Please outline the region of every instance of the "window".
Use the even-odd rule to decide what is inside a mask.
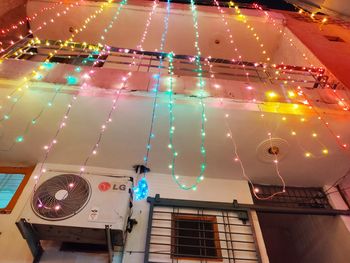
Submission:
[[[172,246],[171,257],[176,259],[199,260],[222,261],[221,249],[219,240],[218,225],[215,216],[204,216],[190,215],[172,214]]]
[[[28,181],[33,169],[32,167],[28,168],[0,167],[0,213],[11,213],[17,201],[25,186]]]

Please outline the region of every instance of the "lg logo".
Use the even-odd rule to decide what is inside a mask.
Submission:
[[[113,183],[113,188],[111,184],[112,183],[106,182],[102,182],[98,185],[98,189],[102,192],[105,192],[111,189],[111,190],[118,191],[124,191],[126,190],[126,186],[125,184],[121,184]]]
[[[117,185],[119,184],[114,184],[113,186],[113,190],[117,190],[124,191],[126,190],[126,185],[125,184]]]

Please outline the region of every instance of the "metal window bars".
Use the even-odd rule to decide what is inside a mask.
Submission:
[[[301,187],[286,187],[286,191],[283,195],[275,196],[274,198],[266,200],[258,200],[253,194],[254,203],[258,205],[262,205],[270,207],[278,207],[301,208],[329,209],[330,209],[331,205],[329,204],[327,196],[324,192],[322,188],[316,187],[307,187],[309,188]],[[259,195],[263,197],[269,196],[277,190],[280,189],[280,186],[270,185],[255,185],[259,190]]]
[[[201,202],[203,206],[199,207],[195,202],[191,208],[180,200],[173,200],[171,204],[164,199],[157,198],[147,198],[150,205],[148,228],[144,262],[160,263],[171,262],[171,263],[194,262],[211,262],[215,261],[231,263],[246,263],[261,262],[259,253],[256,242],[254,230],[251,220],[249,211],[245,209],[236,209],[232,206],[230,209],[216,206],[212,206],[206,202]],[[176,222],[179,218],[187,218],[188,221],[200,223],[191,225],[196,227],[192,229],[188,226],[179,226]],[[183,230],[192,230],[192,234],[199,234],[198,242],[184,242],[183,239],[189,239],[193,241],[193,237],[184,234]],[[197,227],[203,225],[203,221],[211,222],[213,228],[202,229]],[[183,242],[179,243],[180,238]],[[181,254],[181,251],[187,252]]]

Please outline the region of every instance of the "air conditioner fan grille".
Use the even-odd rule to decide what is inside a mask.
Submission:
[[[83,209],[89,200],[91,189],[89,184],[83,177],[73,174],[62,174],[49,179],[40,185],[33,195],[32,204],[33,211],[40,217],[47,220],[62,220],[70,217],[76,214]]]

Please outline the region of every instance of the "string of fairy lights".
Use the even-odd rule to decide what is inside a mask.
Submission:
[[[174,107],[173,94],[173,53],[169,53],[169,71],[170,77],[168,95],[169,93],[169,120],[170,124],[169,131],[169,142],[168,147],[171,152],[171,164],[169,164],[169,169],[171,169],[172,178],[179,187],[184,190],[197,190],[197,185],[204,180],[204,175],[206,168],[207,163],[205,143],[205,138],[206,134],[205,123],[207,120],[205,112],[205,102],[204,104],[205,90],[204,92],[205,83],[203,77],[203,71],[201,63],[201,53],[199,45],[199,38],[198,15],[194,0],[190,0],[190,8],[192,15],[193,26],[195,31],[195,39],[194,46],[196,51],[196,55],[194,60],[197,68],[197,74],[198,80],[197,85],[200,91],[198,95],[200,102],[199,102],[201,109],[201,127],[200,136],[201,140],[200,149],[200,153],[202,157],[202,161],[200,165],[200,171],[194,183],[189,186],[182,182],[180,177],[175,174],[175,163],[178,153],[175,149],[173,139],[174,134],[175,130],[174,122],[175,118],[173,112]]]
[[[291,91],[288,91],[288,95],[291,99],[292,98],[296,96],[296,94],[304,97],[304,100],[306,98],[303,91],[302,91],[300,86],[299,86]],[[328,154],[328,150],[325,146],[324,144],[319,141],[317,133],[313,132],[312,133],[312,138],[317,140],[316,141],[322,146],[321,154],[322,152],[323,157]],[[320,157],[316,155],[310,152],[303,147],[298,141],[297,143],[299,146],[303,151],[306,158],[315,157],[313,158]],[[307,99],[303,101],[304,106],[305,105],[310,105],[308,106],[310,109],[314,109],[311,105],[308,99]],[[294,46],[293,39],[291,38],[290,37],[289,42],[291,46]],[[304,116],[300,118],[301,123],[306,121],[306,120],[305,116]],[[296,133],[293,129],[290,134],[296,138]],[[285,80],[282,85],[282,87],[286,84],[288,84],[288,80]],[[306,61],[309,59],[307,57],[304,52],[303,56]],[[279,69],[275,71],[275,74],[280,74],[280,70]],[[266,16],[270,19],[268,12],[264,12]],[[282,117],[282,121],[286,121],[286,117]],[[312,68],[316,68],[311,64],[310,67]],[[262,10],[259,6],[255,5],[261,10]],[[274,22],[274,26],[276,26],[275,20]],[[281,73],[285,74],[285,70]],[[287,67],[285,66],[282,68],[284,69]],[[282,33],[281,29],[279,32]],[[308,71],[311,72],[310,68]],[[285,36],[285,33],[282,35]],[[295,105],[293,106],[297,106],[299,105]]]
[[[16,136],[15,137],[9,147],[1,149],[0,148],[0,152],[7,152],[13,150],[13,149],[18,143],[22,143],[29,132],[31,127],[36,124],[43,114],[44,114],[45,110],[52,107],[58,95],[62,88],[62,86],[60,86],[55,88],[55,92],[54,93],[47,103],[43,106],[35,116],[28,121],[25,127],[25,128],[21,134]]]
[[[0,28],[0,38],[6,36],[13,31],[17,30],[24,26],[29,22],[31,22],[35,21],[40,14],[53,10],[54,10],[64,3],[65,2],[61,1],[59,2],[53,3],[53,5],[49,7],[44,7],[37,12],[33,15],[31,16],[27,16],[23,19],[19,19],[18,21],[14,22],[9,26],[8,27]],[[6,50],[2,47],[4,45],[1,41],[0,44],[0,54]],[[20,39],[24,37],[20,35],[17,39]],[[11,44],[13,44],[15,40],[10,40]]]
[[[122,90],[126,85],[128,78],[132,75],[130,70],[126,75],[126,76],[122,78],[122,83],[121,88],[116,90],[113,97],[113,101],[112,106],[109,112],[106,120],[102,126],[96,142],[93,146],[91,153],[87,156],[83,164],[80,169],[80,176],[85,170],[85,168],[89,160],[92,156],[97,154],[97,151],[107,126],[112,120],[111,116],[116,108],[118,100]],[[150,21],[157,5],[157,1],[154,1],[154,5],[152,9],[148,18],[149,23],[147,23],[145,29],[141,42],[141,44],[143,43],[147,34],[149,25],[150,25]],[[109,29],[111,29],[114,21],[119,13],[121,6],[117,11],[116,15],[108,27],[103,31],[107,33]],[[69,112],[67,111],[63,119],[68,119],[68,115],[71,110],[72,102],[69,106]],[[55,145],[58,141],[55,139],[58,135],[57,132],[54,139],[52,140]],[[133,62],[128,66],[130,67],[135,64],[134,59],[135,61],[135,56],[133,56]],[[41,171],[43,173],[47,172],[43,165]],[[51,146],[45,146],[46,150],[50,150]],[[102,34],[101,38],[103,41],[106,37]],[[84,75],[86,80],[92,77]],[[36,178],[38,181],[41,175]],[[73,100],[76,100],[76,97],[73,97]],[[107,51],[109,48],[107,45]],[[46,158],[43,163],[46,161]],[[103,52],[100,54],[104,54]],[[124,2],[121,3],[124,4]],[[66,123],[61,123],[64,124]]]
[[[341,136],[335,133],[331,128],[328,121],[326,121],[322,115],[317,109],[317,107],[313,105],[312,100],[308,98],[307,94],[303,91],[299,85],[296,90],[291,95],[297,94],[303,97],[303,103],[309,107],[316,115],[318,120],[322,121],[323,124],[327,129],[341,149],[347,150],[349,145],[341,141]],[[349,106],[345,102],[345,98],[338,96],[336,89],[333,89],[333,94],[337,97],[338,101],[338,105],[345,111],[349,111]],[[254,7],[259,10],[263,11],[267,18],[272,21],[275,28],[277,24],[275,20],[270,16],[268,12],[264,11],[261,6],[255,4]],[[298,51],[297,47],[292,38],[289,38],[288,41],[290,46],[294,48],[297,52]],[[309,57],[303,52],[302,56],[306,63],[311,63]],[[313,157],[317,157],[316,155],[309,152],[305,151],[305,158]],[[322,151],[323,156],[328,154],[328,149],[324,147]],[[283,37],[287,38],[287,34],[280,29],[277,31],[282,34]],[[315,138],[317,137],[317,133],[312,133],[312,137]],[[295,136],[296,135],[295,131],[291,131],[291,135]],[[321,23],[326,24],[327,20],[323,19]],[[313,63],[309,67],[314,68]],[[299,11],[299,15],[304,13]],[[301,122],[304,118],[301,118]],[[311,18],[313,18],[311,13]]]
[[[102,140],[104,132],[107,128],[108,124],[112,122],[112,115],[116,108],[122,91],[126,86],[129,79],[132,75],[132,66],[136,65],[135,61],[136,57],[133,51],[132,61],[129,65],[129,71],[122,78],[122,83],[119,89],[116,89],[113,96],[113,102],[111,107],[107,115],[106,119],[101,127],[100,132],[97,137],[97,141],[93,145],[91,153],[87,156],[83,164],[80,169],[80,176],[84,172],[90,158],[96,154]],[[137,184],[134,188],[135,198],[136,200],[140,200],[146,198],[148,194],[148,185],[144,176]],[[144,31],[141,38],[140,43],[136,46],[142,46],[148,34],[148,29],[151,23],[152,17],[155,11],[158,4],[158,0],[154,0],[152,8],[149,13],[145,27]],[[165,36],[162,40],[162,44],[161,49],[164,46]],[[142,62],[140,57],[138,65]],[[111,29],[110,25],[108,28]]]
[[[64,115],[60,124],[49,144],[44,146],[44,157],[41,163],[39,174],[34,177],[35,183],[35,189],[40,178],[47,170],[45,167],[48,158],[54,147],[58,141],[57,139],[63,128],[65,128],[70,114],[72,110],[73,105],[76,103],[78,96],[74,95],[68,105]],[[123,6],[127,4],[127,0],[124,0],[119,3],[117,10],[110,23],[103,31],[101,36],[105,36],[113,26],[114,23],[118,18]],[[87,81],[91,78],[94,73],[94,70],[89,70],[88,73],[84,73],[83,75],[84,83],[80,86],[80,90],[83,90],[87,88]],[[98,57],[95,62],[91,67],[92,68],[95,66],[99,58],[106,53],[108,53],[108,46],[100,44],[103,48],[102,51],[99,52]],[[110,115],[105,124],[101,126],[100,136],[106,128],[106,124],[110,123]],[[92,154],[96,153],[98,145],[95,145]],[[80,167],[80,173],[84,172],[84,166]],[[113,97],[113,105],[115,105],[117,99]],[[119,90],[116,90],[117,96],[119,96],[120,92]],[[114,110],[116,106],[112,106],[112,110]],[[89,156],[86,160],[86,163],[89,159]],[[125,81],[123,77],[123,83]],[[100,37],[101,39],[105,38]]]
[[[161,38],[160,44],[160,48],[159,53],[160,51],[158,70],[157,75],[155,75],[156,81],[152,90],[154,93],[153,98],[151,119],[147,142],[146,147],[146,152],[143,159],[144,166],[147,167],[149,160],[152,146],[152,142],[155,137],[154,130],[155,123],[156,117],[156,112],[158,105],[158,94],[160,85],[161,73],[163,66],[164,61],[163,54],[166,40],[168,32],[169,19],[170,13],[170,0],[167,0],[166,9],[166,13],[163,21],[164,25],[164,29]],[[146,172],[141,175],[141,178],[137,178],[137,184],[134,190],[136,200],[140,200],[145,199],[148,195],[149,190],[148,183],[146,177]]]
[[[25,139],[26,134],[27,134],[32,126],[36,125],[46,108],[50,108],[60,89],[56,89],[54,95],[40,111],[37,115],[36,115],[29,121],[22,134],[16,136],[12,143],[9,147],[0,150],[1,151],[11,151],[17,143],[22,143]],[[86,25],[96,18],[102,13],[104,9],[107,5],[107,3],[103,3],[98,11],[93,12],[93,15],[88,16],[84,23],[82,27],[81,27],[74,33],[70,36],[70,41],[73,41],[74,37],[81,32],[82,32],[88,28]],[[23,96],[25,92],[21,92],[21,97],[17,99],[11,106],[10,110],[4,115],[2,119],[0,119],[0,124],[4,120],[9,120],[12,112],[19,101]],[[39,70],[50,70],[53,65],[47,61],[55,55],[52,54],[57,54],[57,49],[50,54],[49,59],[46,59],[45,62],[38,67]],[[29,85],[30,77],[25,77],[27,83],[24,85],[29,89]],[[80,72],[80,67],[76,67],[74,72]],[[74,78],[69,76],[67,81],[69,85],[69,77],[72,79]],[[63,48],[61,45],[59,49]],[[93,55],[90,54],[89,57]]]
[[[174,52],[165,53],[164,48],[168,33],[170,9],[170,0],[167,0],[166,11],[164,18],[164,30],[161,37],[158,72],[154,86],[150,126],[146,147],[146,152],[143,160],[146,168],[148,164],[152,147],[152,142],[155,137],[154,128],[157,113],[160,83],[163,66],[165,60],[169,62],[167,87],[169,118],[169,142],[168,146],[171,156],[171,162],[168,166],[174,181],[182,190],[196,190],[199,183],[204,180],[207,163],[205,142],[206,134],[205,88],[206,84],[203,75],[202,61],[199,38],[198,12],[194,0],[189,1],[195,35],[194,45],[196,54],[192,58],[196,68],[199,105],[201,109],[200,148],[201,161],[199,174],[193,183],[187,186],[176,173],[176,159],[179,155],[174,144],[175,127],[174,100]],[[88,17],[80,28],[75,30],[67,40],[60,42],[59,48],[52,51],[43,63],[24,78],[24,84],[17,88],[6,97],[13,102],[0,120],[0,122],[9,120],[15,107],[25,94],[25,90],[29,89],[31,80],[41,81],[46,73],[52,66],[49,60],[57,54],[59,50],[70,45],[77,34],[88,28],[88,24],[100,15],[111,0],[101,5],[99,10]],[[112,120],[112,116],[117,106],[121,94],[132,74],[132,66],[136,65],[136,51],[132,51],[132,60],[127,71],[121,79],[119,88],[115,89],[112,96],[112,104],[106,118],[102,124],[96,139],[90,152],[83,162],[80,168],[80,176],[84,173],[89,160],[97,153],[105,131]],[[231,2],[228,7],[233,7],[234,11],[245,25],[247,30],[252,34],[259,48],[263,61],[255,62],[255,66],[263,67],[264,72],[273,68],[277,69],[275,79],[282,81],[281,87],[285,89],[284,85],[295,82],[289,78],[284,79],[278,76],[294,69],[269,64],[271,60],[262,39],[255,28],[241,12],[238,6]],[[273,163],[277,174],[283,185],[282,190],[267,197],[259,197],[259,189],[255,187],[252,181],[246,172],[242,161],[239,156],[237,143],[233,135],[229,122],[229,114],[225,113],[224,120],[227,131],[227,137],[231,140],[234,153],[234,161],[239,163],[243,175],[253,189],[253,194],[259,199],[268,199],[285,192],[285,182],[279,171],[278,160],[276,153]],[[46,163],[50,154],[58,142],[58,138],[62,130],[67,124],[72,108],[76,103],[79,95],[73,95],[69,103],[59,126],[50,142],[44,146],[44,155],[39,174],[35,178],[35,186],[46,169]],[[248,84],[247,89],[254,92],[248,72],[245,67],[245,63],[238,49],[222,8],[217,0],[212,0],[218,9],[227,34],[227,38],[236,55],[232,60],[242,66]],[[15,137],[14,141],[7,150],[11,150],[18,143],[23,142],[31,127],[38,122],[45,110],[52,106],[62,87],[58,87],[51,98],[27,124],[22,134]],[[304,98],[304,104],[316,113],[319,120],[323,121],[333,135],[340,141],[340,136],[335,134],[330,128],[327,122],[312,103],[300,86],[295,88],[292,84],[290,89],[287,93],[290,99],[295,98],[297,95]],[[67,83],[75,86],[81,78],[85,82],[79,87],[80,92],[88,87],[88,81],[93,77],[94,71],[86,68],[76,67],[74,71],[80,73],[80,78],[71,75],[67,76]],[[137,181],[137,185],[134,189],[136,200],[144,199],[148,194],[148,185],[145,172]],[[143,52],[143,45],[148,34],[148,29],[158,4],[158,0],[154,0],[152,8],[148,15],[144,30],[139,43],[136,47]],[[98,43],[97,47],[89,54],[88,58],[93,58],[98,54],[91,68],[97,65],[100,57],[110,54],[110,47],[106,44]],[[99,38],[101,42],[106,42],[107,33],[113,26],[127,0],[119,2],[118,8],[114,16]],[[0,34],[7,34],[17,29],[26,22],[20,20],[9,28],[0,30]],[[328,150],[320,140],[316,131],[312,131],[312,136],[322,147],[322,155],[328,154]],[[25,49],[41,42],[36,37],[24,47],[17,51],[17,55],[23,53]],[[209,68],[210,78],[216,80],[215,72],[212,70],[211,57],[207,57],[205,61]],[[65,15],[74,7],[79,6],[78,1],[62,12],[57,13],[57,17]],[[335,96],[339,96],[339,100],[344,111],[349,111],[345,99],[336,94]],[[50,22],[45,22],[35,30],[40,30],[56,20],[51,18]],[[48,9],[43,8],[40,12],[52,10],[63,3],[59,2]],[[274,92],[268,92],[267,97],[273,99],[278,95]],[[305,150],[305,158],[317,156]],[[268,138],[272,143],[272,132],[267,132]],[[25,19],[31,21],[37,17],[37,12],[30,18]],[[264,114],[262,108],[258,107],[261,114],[261,118],[264,119]],[[316,70],[315,66],[311,65],[309,72]],[[303,58],[308,62],[308,57],[303,53]],[[347,144],[341,143],[342,148],[347,148]],[[299,121],[306,122],[304,115]],[[265,12],[269,21],[273,19]],[[289,45],[297,47],[291,40]],[[223,98],[219,100],[224,108]],[[292,130],[291,135],[295,136],[296,132]],[[12,41],[10,45],[14,45],[18,42]],[[139,56],[140,62],[143,53]],[[256,4],[257,9],[261,8]],[[285,115],[282,120],[286,120]],[[256,102],[255,98],[251,101]]]
[[[339,96],[336,89],[333,90],[335,96],[338,98],[338,103],[341,108],[345,111],[349,111],[349,106],[345,102],[345,98]],[[270,21],[272,21],[274,26],[276,27],[276,23],[275,19],[271,16],[269,14],[267,11],[263,11],[263,8],[257,4],[252,5],[258,10],[261,10]],[[310,67],[314,69],[314,65],[310,62],[312,60],[304,53],[303,52],[302,56],[306,63],[311,63]],[[295,48],[295,50],[297,50],[297,46],[295,44],[293,39],[289,37],[288,41],[290,46]],[[284,32],[280,29],[278,29],[278,32],[282,34],[283,37],[287,38],[286,32]],[[321,22],[323,26],[328,20],[326,19],[328,18],[323,18]],[[311,13],[310,15],[311,19],[315,19],[315,13]],[[304,12],[301,8],[298,13],[300,14],[304,14]],[[322,73],[318,75],[318,76],[322,77]],[[307,105],[308,100],[306,99],[305,101]],[[329,84],[326,85],[329,87]]]
[[[69,41],[73,41],[74,37],[80,32],[86,29],[86,25],[92,20],[96,18],[96,15],[102,13],[98,10],[91,15],[85,19],[83,26],[78,29],[76,29],[66,41],[62,42],[59,49],[56,49],[51,52],[45,62],[32,71],[30,74],[23,79],[24,83],[21,84],[20,87],[13,89],[7,97],[8,100],[12,100],[12,104],[9,111],[8,111],[0,118],[0,122],[8,120],[17,103],[20,101],[23,96],[23,93],[16,97],[12,97],[17,91],[22,93],[29,88],[29,81],[33,78],[37,80],[42,80],[43,76],[40,71],[50,70],[51,66],[49,62],[51,58],[55,56],[63,47],[68,45]],[[42,43],[38,38],[34,38],[27,44],[23,47],[17,50],[15,54],[22,54],[26,48],[31,46],[36,43]],[[57,14],[63,15],[67,15],[70,10],[74,7],[79,7],[78,1],[76,4],[72,4],[63,11]],[[106,7],[107,3],[105,3],[101,6],[102,10]],[[49,24],[45,21],[42,25],[46,26]],[[41,30],[43,26],[39,26],[37,30]],[[54,24],[54,19],[49,20]],[[1,108],[5,108],[5,106],[1,104]],[[6,55],[3,59],[7,59]]]
[[[303,93],[300,86],[298,86],[297,90],[293,89],[295,91],[289,91],[287,95],[291,98],[295,98],[296,94],[301,95],[303,95]],[[240,17],[244,19],[244,21],[246,21],[246,17],[241,13],[237,5],[236,4],[235,6],[233,2],[230,2],[229,6],[234,6],[235,11],[239,14]],[[278,95],[274,92],[270,92],[266,94],[272,99]],[[308,158],[314,156],[309,152],[308,151],[304,154],[306,158]],[[308,100],[303,100],[303,104],[309,105],[309,108],[312,108]],[[323,147],[322,154],[324,155],[328,154],[328,149],[324,148]],[[306,118],[304,116],[300,118],[301,123],[302,122],[306,122]],[[292,137],[296,135],[296,131],[292,131],[291,133]],[[284,80],[283,84],[288,84],[288,80]],[[278,74],[280,73],[280,70],[276,70],[275,73]],[[286,117],[282,117],[282,121],[286,121]],[[297,104],[294,104],[295,108],[299,108]],[[260,37],[256,34],[254,34],[254,37]],[[262,112],[261,116],[263,119],[264,115]],[[303,55],[304,59],[306,56],[304,53]],[[311,66],[312,68],[316,68],[312,65]]]
[[[280,172],[278,159],[277,155],[273,152],[273,163],[275,170],[276,174],[280,180],[282,184],[282,190],[274,193],[268,196],[262,197],[258,195],[259,190],[254,184],[251,179],[247,174],[244,167],[243,162],[238,153],[238,149],[236,141],[228,120],[230,116],[228,113],[224,113],[224,119],[225,125],[227,130],[226,137],[231,140],[234,151],[234,156],[233,160],[239,163],[242,173],[244,177],[249,183],[252,189],[252,193],[254,194],[257,199],[264,200],[270,199],[277,195],[285,192],[286,185],[284,180]],[[232,46],[233,44],[233,49],[237,56],[239,64],[242,64],[242,66],[248,85],[246,88],[251,93],[254,89],[249,77],[249,72],[247,72],[243,61],[238,49],[236,45],[231,31],[229,25],[228,27],[228,22],[220,5],[216,0],[214,0],[214,4],[215,4],[219,12],[227,34],[227,38]],[[208,65],[209,69],[210,76],[215,79],[215,74],[212,70],[211,57],[204,59]],[[272,142],[272,133],[267,131],[268,138],[270,143],[270,147],[273,147]],[[224,105],[223,100],[219,100],[224,109]],[[255,103],[257,99],[250,100]],[[258,36],[254,32],[254,37]],[[234,57],[231,61],[235,61]]]
[[[311,101],[305,93],[302,93],[302,94],[306,101],[312,108],[313,112],[317,115],[319,120],[323,122],[324,126],[326,127],[337,143],[340,147],[344,149],[348,149],[348,144],[345,143],[341,141],[341,136],[338,134],[334,133],[329,124],[322,115],[310,102]],[[333,89],[333,95],[337,96],[338,101],[338,105],[343,108],[344,112],[349,110],[349,106],[344,102],[346,100],[342,97],[339,97],[336,89]],[[292,38],[290,38],[290,45],[296,49],[298,49],[297,48]],[[306,54],[304,52],[303,57],[306,62],[310,61],[310,60]],[[323,19],[321,24],[325,24],[327,21],[327,19]],[[304,12],[300,8],[299,14],[303,14]],[[286,37],[286,33],[284,31],[282,35]],[[310,14],[310,17],[313,18],[313,14]],[[274,22],[273,18],[268,17],[273,21]],[[265,14],[267,14],[268,15],[269,14],[265,12]],[[258,8],[261,10],[261,7]],[[281,30],[280,33],[282,33]]]
[[[53,17],[41,23],[36,29],[32,30],[32,29],[28,30],[28,34],[26,36],[18,35],[20,36],[15,36],[10,40],[9,41],[10,45],[8,47],[0,49],[0,54],[5,53],[3,56],[7,57],[5,52],[10,49],[24,39],[25,39],[40,31],[46,27],[53,24],[53,23],[58,19]],[[72,3],[62,11],[56,13],[56,17],[59,17],[67,15],[71,10],[77,7],[80,7],[84,0],[79,0],[78,2]],[[18,27],[13,26],[12,29],[17,29]],[[54,8],[58,6],[53,6],[51,10],[56,9]],[[22,20],[18,23],[22,22],[22,24],[24,24]],[[5,35],[7,32],[4,29]],[[29,17],[27,20],[30,21]],[[45,10],[43,11],[48,11],[46,10]]]

